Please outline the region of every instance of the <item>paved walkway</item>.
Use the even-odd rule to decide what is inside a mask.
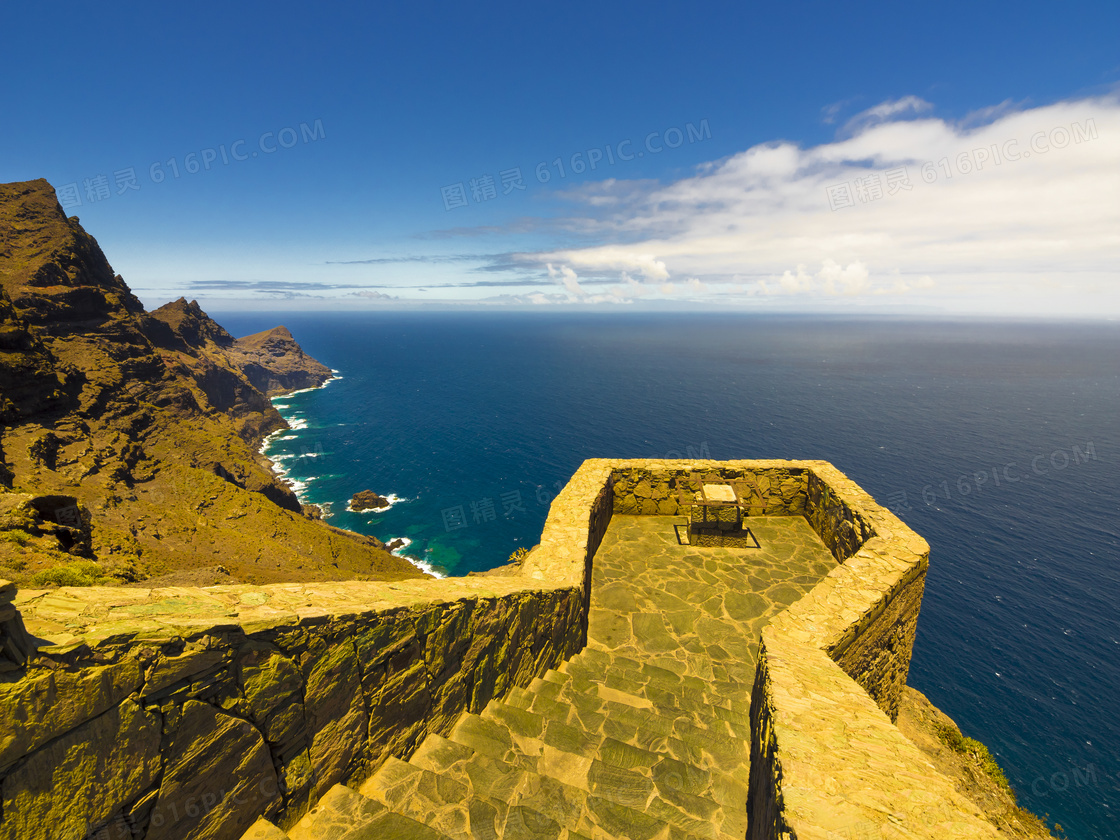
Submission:
[[[684,535],[683,517],[615,516],[594,561],[589,646],[659,666],[679,675],[747,683],[748,692],[753,680],[761,629],[773,615],[799,599],[836,565],[835,559],[802,517],[752,517],[747,521],[762,548],[721,548],[680,546],[677,531]]]
[[[588,647],[559,668],[491,703],[479,715],[463,714],[448,737],[428,736],[407,763],[391,758],[357,791],[337,784],[287,835],[260,824],[248,835],[260,840],[388,840],[392,838],[497,838],[577,840],[741,840],[745,835],[750,743],[749,704],[760,631],[770,617],[802,596],[836,564],[805,520],[799,517],[753,517],[748,521],[762,548],[716,548],[679,545],[680,517],[615,516],[595,557]]]

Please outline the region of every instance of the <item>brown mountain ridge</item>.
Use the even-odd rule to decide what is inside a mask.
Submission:
[[[268,397],[324,383],[332,371],[304,353],[284,326],[236,340],[194,303],[181,298],[149,313],[111,267],[94,238],[82,229],[77,217],[66,217],[49,182],[41,180],[0,185],[0,577],[18,582],[188,584],[420,577],[413,565],[388,553],[380,541],[325,525],[315,509],[303,509],[290,487],[277,479],[258,447],[266,434],[287,427]]]

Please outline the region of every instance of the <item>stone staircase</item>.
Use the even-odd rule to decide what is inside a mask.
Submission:
[[[478,714],[463,714],[446,737],[427,736],[407,762],[390,757],[358,790],[336,785],[286,834],[261,819],[243,840],[385,840],[415,838],[606,840],[741,840],[746,836],[750,743],[749,711],[758,636],[768,619],[812,588],[836,563],[828,550],[801,517],[752,517],[761,549],[679,545],[673,517],[615,515],[595,557],[587,647],[562,665],[488,705]]]
[[[446,738],[430,734],[407,762],[392,757],[356,791],[337,784],[287,834],[261,820],[246,836],[246,840],[433,840],[437,838],[597,840],[614,837],[641,840],[739,840],[746,836],[750,738],[748,685],[701,680],[591,647],[523,689],[514,688],[503,700],[490,702],[480,714],[463,714]]]

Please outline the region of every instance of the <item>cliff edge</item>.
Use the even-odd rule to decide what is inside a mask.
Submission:
[[[373,577],[397,579],[422,576],[411,564],[386,552],[380,541],[331,527],[305,514],[291,489],[277,479],[257,449],[265,434],[287,426],[268,400],[270,395],[323,384],[331,370],[305,354],[284,327],[238,340],[209,318],[196,303],[180,299],[148,313],[76,218],[66,218],[50,184],[43,180],[0,185],[0,578],[36,583],[256,583]]]

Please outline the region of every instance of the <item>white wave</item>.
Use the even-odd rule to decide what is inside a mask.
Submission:
[[[336,374],[326,380],[320,385],[307,388],[299,389],[274,396],[270,398],[275,407],[279,408],[275,401],[287,399],[293,396],[325,388],[330,384],[343,378],[343,377],[334,372]]]
[[[266,451],[274,441],[288,438],[279,437],[282,433],[288,431],[287,429],[279,429],[267,435],[266,435],[262,441],[258,450],[259,454],[265,454]]]
[[[295,431],[308,429],[308,423],[306,419],[296,417],[294,418],[286,418],[289,425],[290,429]]]
[[[406,537],[398,537],[393,539],[399,539],[404,541],[404,544],[393,550],[392,554],[406,560],[423,572],[432,576],[438,579],[442,579],[447,576],[438,570],[427,560],[409,556],[404,553],[412,543],[412,540]],[[390,540],[386,542],[391,542],[394,540]]]
[[[305,494],[310,484],[317,480],[319,477],[309,477],[301,480],[288,477],[286,473],[282,478],[283,482],[289,485],[292,490],[297,496],[301,504],[312,504],[313,502],[309,501]]]

